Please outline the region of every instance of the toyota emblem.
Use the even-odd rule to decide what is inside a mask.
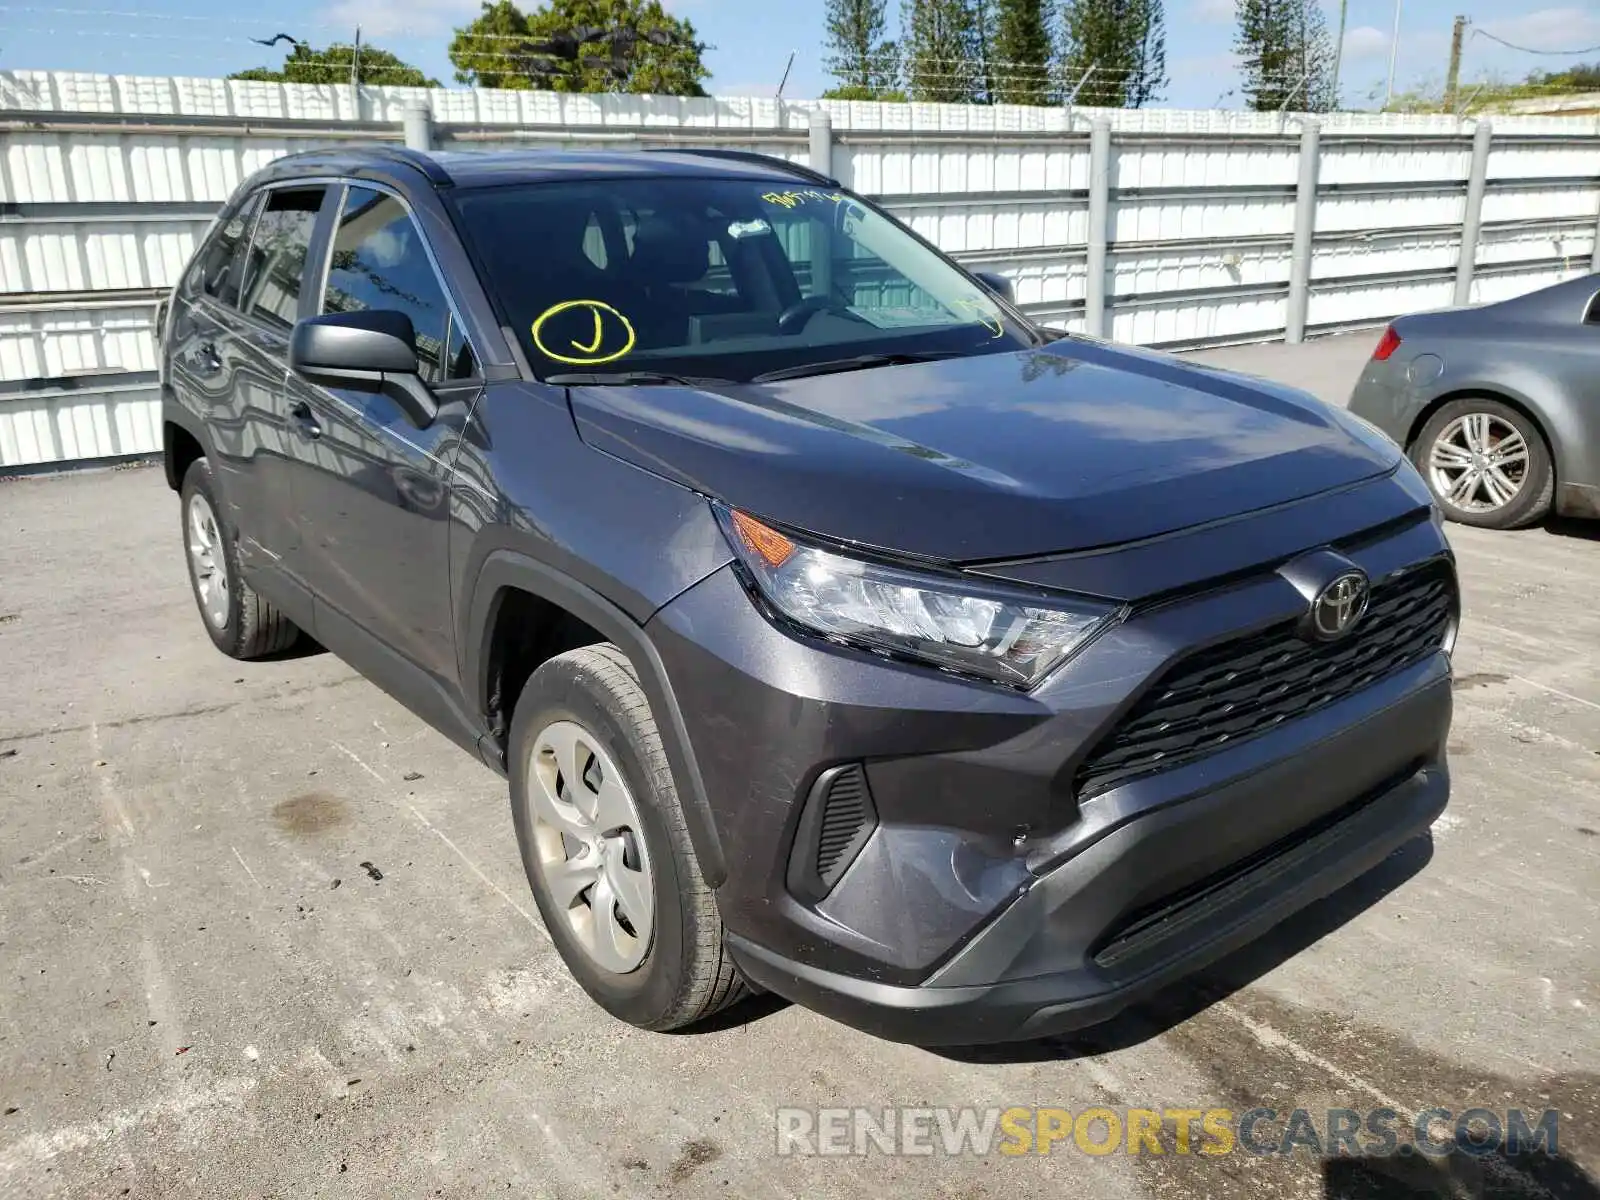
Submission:
[[[1337,577],[1323,588],[1312,601],[1309,614],[1311,631],[1318,640],[1333,640],[1346,635],[1366,612],[1370,595],[1369,583],[1365,575],[1358,571],[1348,571]]]

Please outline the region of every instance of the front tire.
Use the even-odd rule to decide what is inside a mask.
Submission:
[[[245,581],[240,571],[235,538],[220,516],[223,511],[208,461],[202,457],[190,465],[182,482],[180,514],[191,583],[201,619],[216,648],[234,659],[252,659],[288,649],[299,638],[299,628],[256,593]]]
[[[1497,529],[1519,528],[1540,521],[1551,510],[1554,487],[1554,473],[1549,450],[1540,429],[1525,414],[1503,402],[1485,397],[1471,397],[1450,402],[1434,413],[1411,448],[1412,459],[1448,519],[1468,525]]]
[[[613,645],[602,644],[569,651],[544,663],[529,677],[516,706],[508,749],[512,813],[525,871],[548,932],[570,971],[591,998],[617,1018],[646,1030],[667,1031],[697,1022],[740,999],[746,989],[723,944],[723,928],[714,896],[700,875],[660,736],[631,662]]]

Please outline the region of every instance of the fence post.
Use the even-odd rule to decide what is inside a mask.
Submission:
[[[1597,216],[1595,228],[1594,242],[1591,257],[1591,272],[1600,273],[1600,211],[1597,211]]]
[[[1310,283],[1313,257],[1320,151],[1320,123],[1315,117],[1305,117],[1302,122],[1288,300],[1285,324],[1285,343],[1297,344],[1303,341],[1309,308]]]
[[[431,108],[425,104],[413,103],[406,106],[403,116],[404,141],[407,148],[426,152],[433,149]]]
[[[809,164],[812,169],[833,179],[834,173],[832,164],[833,152],[831,117],[825,110],[818,109],[811,112],[809,119]]]
[[[1490,121],[1479,121],[1474,132],[1472,155],[1462,227],[1453,301],[1457,305],[1469,304],[1476,261],[1476,254],[1486,182],[1487,166],[1491,146],[1492,128]]]
[[[1090,134],[1088,224],[1086,242],[1085,333],[1095,337],[1107,337],[1106,291],[1111,131],[1110,121],[1103,116],[1092,119]]]

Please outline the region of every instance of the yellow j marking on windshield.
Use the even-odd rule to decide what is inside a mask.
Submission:
[[[599,311],[591,310],[593,321],[593,335],[590,344],[586,345],[580,344],[575,338],[571,342],[572,347],[586,354],[593,354],[599,347],[603,337],[603,328]]]
[[[565,364],[579,366],[601,365],[623,357],[633,349],[636,342],[636,333],[629,319],[614,307],[602,301],[590,299],[573,299],[550,306],[536,318],[531,327],[531,336],[535,346],[546,358]],[[544,327],[553,318],[573,310],[587,310],[593,321],[591,339],[587,345],[575,338],[567,337],[567,344],[576,354],[559,352],[551,348],[544,339]]]

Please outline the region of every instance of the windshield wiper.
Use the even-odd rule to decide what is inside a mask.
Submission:
[[[543,377],[542,382],[555,385],[582,386],[639,386],[672,385],[687,386],[720,385],[731,382],[725,378],[713,377],[687,376],[652,371],[636,370],[606,373],[602,372],[569,372],[552,374]]]
[[[954,351],[929,351],[867,354],[854,357],[809,363],[768,371],[753,377],[752,382],[760,383],[885,366],[934,361],[958,356]]]

